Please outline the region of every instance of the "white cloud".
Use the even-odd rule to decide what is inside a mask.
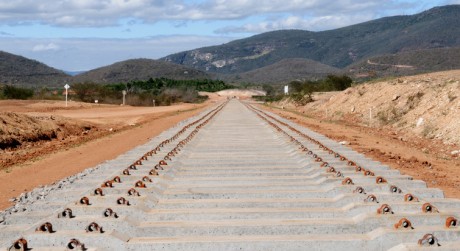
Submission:
[[[332,15],[328,16],[323,16],[312,18],[306,18],[299,16],[291,16],[274,20],[269,20],[257,23],[250,23],[240,26],[229,26],[214,31],[219,34],[240,33],[259,33],[283,29],[301,29],[313,31],[326,30],[332,29],[371,20],[374,17],[370,15],[358,15],[354,16],[338,15]]]
[[[155,22],[159,20],[183,21],[198,20],[219,20],[240,19],[252,16],[263,15],[276,15],[289,13],[296,16],[309,16],[316,18],[328,16],[370,13],[374,15],[387,11],[398,9],[402,6],[406,7],[417,6],[417,3],[409,0],[391,0],[387,1],[375,0],[302,0],[262,0],[258,1],[240,0],[207,0],[203,1],[171,0],[105,0],[101,1],[87,0],[63,0],[59,1],[51,0],[17,0],[0,2],[0,23],[7,24],[14,24],[26,22],[35,22],[57,26],[111,26],[118,25],[119,20],[125,18],[132,18],[147,22]]]
[[[193,49],[204,46],[208,46],[222,44],[230,41],[236,39],[235,37],[225,37],[182,35],[184,36],[157,36],[140,39],[37,39],[15,38],[4,38],[0,39],[0,48],[5,51],[18,55],[37,60],[55,68],[73,71],[88,70],[107,65],[124,60],[136,58],[146,58],[157,59],[181,51]]]
[[[60,49],[60,47],[54,43],[49,43],[47,44],[41,44],[35,45],[32,49],[32,51],[36,52],[45,51],[55,51]]]

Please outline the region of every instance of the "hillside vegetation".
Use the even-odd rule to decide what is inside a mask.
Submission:
[[[373,56],[424,49],[456,47],[460,45],[460,4],[441,7],[437,7],[416,15],[388,17],[329,31],[314,32],[298,30],[284,30],[265,33],[248,38],[234,41],[223,45],[208,47],[182,52],[167,56],[163,60],[210,72],[229,74],[246,72],[266,66],[287,58],[305,58],[338,68],[344,68],[354,63]]]
[[[134,59],[130,60],[122,61],[111,65],[99,68],[74,76],[70,81],[73,83],[85,82],[104,83],[120,83],[132,81],[145,81],[151,78],[164,78],[181,80],[204,79],[212,78],[209,74],[202,72],[202,71],[171,63],[149,59]]]
[[[380,81],[375,83],[367,83],[351,87],[344,91],[331,94],[319,94],[312,96],[315,101],[301,107],[300,111],[315,113],[324,118],[327,111],[328,119],[337,120],[349,118],[354,118],[355,123],[360,123],[374,127],[388,127],[413,133],[431,139],[438,139],[450,144],[460,144],[460,112],[460,70],[454,70],[392,79]],[[281,104],[288,107],[288,103]]]
[[[153,79],[151,78],[146,81],[133,81],[125,83],[111,84],[81,83],[76,83],[71,85],[71,89],[75,92],[75,96],[80,100],[86,102],[93,102],[96,100],[101,103],[112,104],[121,104],[123,98],[122,91],[126,92],[127,103],[131,105],[138,106],[167,105],[180,102],[195,103],[203,101],[207,98],[199,95],[198,91],[213,92],[232,88],[234,87],[218,80],[178,80],[163,78],[159,78]]]
[[[0,53],[0,84],[16,84],[34,86],[61,86],[65,83],[78,83],[89,82],[105,84],[110,83],[123,83],[131,81],[145,81],[151,78],[164,78],[182,80],[205,79],[220,79],[237,83],[258,83],[281,84],[297,79],[314,80],[332,74],[348,74],[354,78],[362,78],[367,79],[385,76],[412,75],[417,73],[456,69],[460,68],[458,57],[460,53],[460,5],[449,5],[431,9],[415,15],[387,17],[333,30],[314,32],[302,30],[282,30],[264,33],[247,38],[233,41],[223,45],[207,47],[172,54],[159,60],[145,59],[133,59],[120,62],[76,75],[71,76],[33,60],[3,52]]]
[[[339,73],[340,69],[325,65],[308,59],[294,58],[292,59],[284,59],[271,65],[266,66],[261,68],[246,72],[237,74],[225,75],[223,74],[218,77],[230,82],[245,82],[259,84],[264,84],[285,83],[294,80],[317,79],[323,78],[331,74]]]
[[[370,79],[378,77],[397,76],[413,75],[423,73],[454,69],[460,69],[460,47],[455,48],[443,48],[420,50],[411,51],[394,54],[383,55],[369,58],[354,64],[346,68],[346,72],[358,79]]]
[[[62,71],[55,69],[37,61],[29,59],[24,57],[1,51],[0,52],[0,84],[31,85],[60,85],[66,81],[69,76]]]

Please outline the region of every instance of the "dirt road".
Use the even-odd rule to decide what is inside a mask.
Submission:
[[[218,97],[214,97],[203,104],[181,104],[165,107],[122,107],[106,105],[99,105],[80,103],[73,103],[67,108],[62,108],[64,104],[53,101],[4,101],[0,102],[1,111],[7,111],[36,116],[54,116],[79,121],[85,121],[96,125],[100,133],[94,133],[93,137],[85,138],[81,141],[76,140],[71,144],[63,144],[59,139],[46,142],[31,149],[22,149],[18,152],[12,151],[7,152],[12,155],[20,153],[30,157],[25,163],[8,167],[0,172],[0,210],[12,205],[9,199],[17,196],[38,186],[52,183],[90,167],[109,159],[112,159],[138,145],[146,143],[150,138],[154,137],[180,121],[195,115],[210,105],[217,101]],[[39,158],[29,152],[39,152]]]

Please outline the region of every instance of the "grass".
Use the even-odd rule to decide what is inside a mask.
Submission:
[[[455,101],[454,100],[458,97],[453,94],[455,93],[450,92],[449,91],[448,95],[449,102]]]
[[[426,123],[422,131],[422,133],[423,137],[431,139],[434,138],[434,133],[436,129],[431,123]]]
[[[403,115],[404,115],[408,112],[404,112],[403,110],[399,109],[394,105],[390,105],[387,109],[379,111],[376,116],[378,120],[381,124],[386,125],[396,123],[400,121]]]

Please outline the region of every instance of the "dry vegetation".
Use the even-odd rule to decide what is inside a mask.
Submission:
[[[350,88],[327,99],[307,105],[304,109],[317,112],[328,110],[333,119],[340,119],[345,116],[352,116],[358,122],[376,127],[386,126],[432,139],[438,139],[447,144],[460,144],[460,113],[460,99],[456,96],[460,94],[460,71],[450,71],[395,79],[374,83],[368,83]]]
[[[341,92],[325,93],[316,93],[313,97],[315,101],[304,106],[298,106],[286,101],[272,104],[272,107],[285,108],[272,110],[285,117],[296,121],[337,141],[342,141],[353,149],[416,178],[426,181],[428,186],[441,188],[445,191],[447,196],[460,198],[460,127],[460,71],[449,71],[394,79],[358,85]]]

